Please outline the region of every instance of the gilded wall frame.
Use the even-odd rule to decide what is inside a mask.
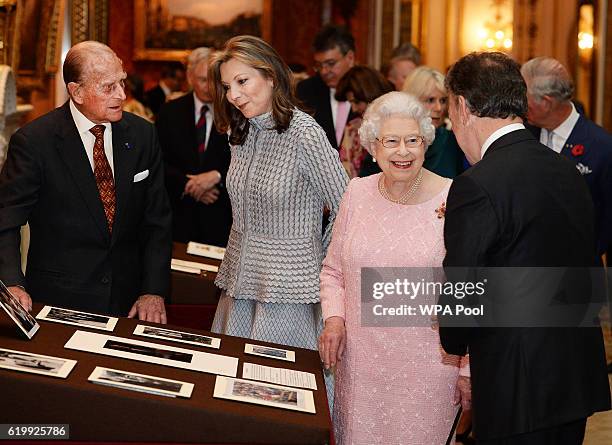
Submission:
[[[17,75],[17,84],[19,92],[35,89],[44,89],[46,76],[57,72],[60,60],[62,29],[66,0],[17,0],[17,22],[16,45],[19,49],[13,60],[13,68]],[[36,32],[32,32],[35,28]]]
[[[152,36],[147,34],[147,29],[153,26],[147,23],[155,13],[157,20],[170,14],[168,4],[169,0],[135,0],[134,11],[134,60],[168,61],[184,61],[193,47],[198,46],[214,46],[219,47],[223,42],[219,40],[209,45],[189,43],[180,44],[182,39],[194,33],[193,28],[189,27],[189,32],[184,31],[184,35],[179,34],[183,31],[169,31],[168,40],[174,42],[171,48],[162,48],[158,45],[151,45]],[[270,41],[271,33],[271,22],[272,0],[261,0],[262,13],[259,22],[260,36],[265,40]],[[233,28],[238,27],[237,34],[247,33],[252,34],[252,22],[245,20],[241,22],[245,26],[242,30],[239,23],[234,22]],[[188,19],[206,20],[202,17],[191,17]],[[202,0],[193,0],[194,3]],[[154,12],[157,7],[159,12]],[[185,22],[189,23],[186,17]]]

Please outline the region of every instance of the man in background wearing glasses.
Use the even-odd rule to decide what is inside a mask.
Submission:
[[[340,79],[355,63],[355,45],[353,36],[344,27],[333,25],[325,25],[314,38],[313,46],[316,75],[300,82],[297,86],[297,96],[304,104],[309,112],[314,112],[314,117],[324,130],[332,146],[338,148],[341,142],[345,126],[349,119],[350,107],[348,102],[340,102],[335,99],[335,89]]]
[[[141,118],[121,110],[126,96],[122,86],[126,76],[121,61],[109,47],[99,42],[87,41],[76,45],[68,52],[63,68],[63,75],[70,98],[64,105],[25,125],[11,138],[6,162],[0,175],[0,278],[27,309],[31,310],[32,300],[67,308],[113,315],[136,317],[142,320],[166,323],[164,296],[168,296],[171,247],[171,215],[164,183],[160,150],[154,126]],[[20,226],[30,224],[31,235],[26,275],[20,270]]]

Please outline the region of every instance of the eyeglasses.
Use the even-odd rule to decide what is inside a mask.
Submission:
[[[82,86],[93,88],[97,93],[102,95],[109,96],[113,95],[120,89],[125,91],[125,82],[123,79],[113,83],[100,84],[84,83],[79,84]]]
[[[384,147],[390,149],[397,148],[401,145],[402,137],[391,135],[380,138],[376,138]],[[410,148],[416,148],[420,146],[424,141],[424,137],[420,135],[410,135],[403,138],[404,143],[405,147]]]
[[[314,65],[314,70],[317,72],[323,71],[325,69],[330,70],[334,68],[334,67],[340,60],[333,59],[329,59],[322,62],[316,62]]]

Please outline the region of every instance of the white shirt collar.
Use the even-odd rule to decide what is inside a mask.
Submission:
[[[521,123],[512,123],[514,124],[509,124],[500,128],[492,133],[485,141],[481,149],[481,159],[492,144],[494,142],[503,136],[514,131],[525,129],[525,126]]]
[[[171,94],[172,91],[171,90],[162,80],[160,80],[159,85],[160,87],[163,91],[166,97]]]
[[[197,96],[195,92],[193,92],[194,104],[194,109],[196,122],[199,120],[202,106],[207,104],[208,108],[207,114],[210,113],[212,114],[212,103],[206,103],[201,101]]]
[[[555,134],[561,136],[564,140],[568,139],[574,127],[580,116],[575,107],[573,103],[571,103],[572,110],[566,120],[553,130]]]
[[[97,124],[96,124],[91,121],[77,109],[72,100],[70,98],[69,102],[69,106],[72,117],[78,130],[79,134],[91,134],[89,130]],[[112,134],[112,126],[110,122],[102,123],[106,128],[105,133]]]
[[[553,131],[552,147],[551,148],[558,153],[560,153],[571,133],[580,116],[572,102],[571,104],[572,110],[567,118],[557,127]],[[548,138],[549,131],[545,129],[542,129],[540,141],[546,145]]]

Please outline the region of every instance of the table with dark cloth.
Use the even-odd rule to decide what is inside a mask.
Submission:
[[[221,291],[213,284],[217,273],[204,271],[199,275],[192,274],[180,271],[171,271],[171,293],[170,302],[166,306],[168,318],[168,323],[191,328],[208,330],[211,326]],[[172,257],[176,259],[219,266],[222,261],[199,256],[187,254],[187,244],[175,242],[173,246]]]
[[[70,424],[70,440],[112,442],[160,442],[278,444],[325,444],[330,442],[331,427],[324,381],[318,355],[315,351],[293,348],[296,352],[296,363],[243,354],[245,341],[264,345],[269,344],[240,338],[213,334],[221,339],[221,349],[215,349],[133,335],[137,320],[121,318],[113,332],[81,328],[76,326],[40,321],[41,327],[32,340],[27,340],[5,313],[0,310],[0,347],[4,348],[77,360],[77,364],[66,379],[0,369],[0,392],[3,406],[0,412],[0,424]],[[276,408],[212,398],[216,375],[67,349],[63,346],[77,329],[230,356],[239,357],[237,377],[242,377],[243,362],[307,371],[315,374],[318,390],[314,391],[316,414],[297,412]],[[91,383],[87,379],[96,366],[101,366],[193,383],[195,387],[190,399],[164,397]],[[212,335],[205,331],[164,326],[192,333]],[[36,315],[43,306],[35,303],[32,313]],[[153,323],[141,323],[147,325],[160,326]]]

